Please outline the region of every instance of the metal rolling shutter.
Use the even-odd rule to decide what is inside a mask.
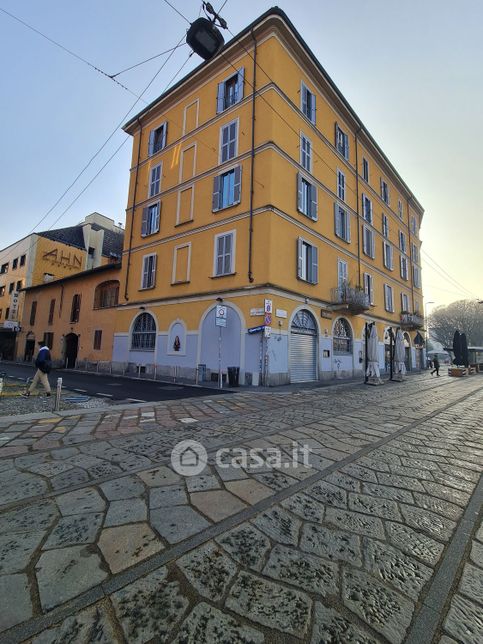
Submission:
[[[290,379],[292,383],[312,381],[317,380],[316,367],[317,363],[316,354],[317,340],[316,336],[305,334],[292,332],[290,339]]]

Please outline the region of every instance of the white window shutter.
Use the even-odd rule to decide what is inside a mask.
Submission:
[[[302,241],[299,237],[297,240],[297,277],[300,278],[302,277],[303,261],[303,250],[302,252],[303,243]]]
[[[149,136],[148,150],[148,154],[150,157],[153,153],[154,149],[154,143],[155,131],[153,130],[151,130]]]
[[[217,113],[224,111],[224,100],[225,88],[225,84],[226,83],[222,82],[218,84],[217,91]]]
[[[237,166],[234,170],[234,204],[236,204],[240,202],[241,198],[241,170],[242,170],[241,166]]]
[[[151,272],[150,281],[150,285],[153,286],[155,285],[156,268],[156,264],[157,256],[155,255],[152,256]]]
[[[147,235],[148,225],[148,216],[149,208],[145,207],[142,212],[142,216],[141,235],[143,237]]]
[[[302,211],[303,196],[302,193],[302,178],[300,174],[301,173],[297,173],[297,210]]]
[[[310,119],[312,123],[316,124],[316,95],[312,93],[311,108]]]
[[[148,276],[147,278],[148,272],[147,268],[148,266],[148,257],[144,257],[143,260],[143,270],[142,287],[146,289],[148,282]]]
[[[216,211],[220,209],[220,204],[221,196],[220,192],[221,184],[221,176],[214,176],[213,194],[212,201],[212,211]]]
[[[349,159],[349,136],[346,134],[344,137],[344,155],[346,159]]]
[[[307,106],[307,88],[302,83],[301,92],[301,99],[302,111],[306,116],[308,111]]]
[[[349,211],[346,211],[345,217],[346,221],[347,238],[346,241],[350,242],[351,240],[351,217]]]
[[[318,200],[317,189],[316,185],[312,184],[311,183],[310,192],[310,196],[311,200],[310,207],[310,216],[315,220],[317,219],[318,205]]]
[[[238,102],[242,100],[244,95],[244,69],[243,67],[238,70],[237,75],[236,102]]]
[[[339,212],[339,206],[336,201],[334,204],[334,222],[336,236],[342,237],[341,224]]]
[[[371,257],[374,258],[375,258],[375,237],[373,231],[371,231],[371,238],[370,236],[371,242]]]
[[[318,281],[318,248],[315,246],[311,246],[311,281],[315,285]]]
[[[158,232],[160,227],[160,217],[162,204],[160,201],[157,205],[156,214],[154,225],[154,228],[153,232]]]
[[[163,124],[162,135],[161,149],[163,149],[166,147],[167,141],[167,134],[168,124],[167,122]]]

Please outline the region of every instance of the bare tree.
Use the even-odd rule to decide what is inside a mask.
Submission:
[[[453,336],[456,329],[466,334],[468,345],[473,346],[483,346],[483,305],[474,300],[462,300],[451,303],[447,306],[442,306],[435,308],[429,318],[428,324],[431,337],[441,343],[446,347],[452,347]]]

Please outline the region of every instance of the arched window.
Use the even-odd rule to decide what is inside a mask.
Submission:
[[[94,309],[98,309],[114,307],[118,305],[119,289],[119,281],[115,280],[104,282],[98,285],[95,290],[94,303]]]
[[[298,333],[306,335],[317,335],[317,329],[315,321],[312,315],[309,311],[305,310],[300,310],[294,317],[291,326],[291,333]]]
[[[334,353],[339,354],[352,354],[352,333],[351,328],[347,320],[343,318],[339,318],[334,325],[333,344]]]
[[[156,326],[155,321],[152,315],[145,312],[138,316],[135,321],[132,332],[131,350],[137,350],[154,351],[156,340]]]

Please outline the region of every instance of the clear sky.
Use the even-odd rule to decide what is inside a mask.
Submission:
[[[481,41],[483,3],[478,0],[343,0],[278,1],[426,210],[421,234],[423,241],[423,282],[426,301],[442,304],[466,297],[483,297],[483,209],[481,204],[483,139],[483,47]],[[73,225],[93,210],[124,222],[131,151],[129,140],[71,208],[61,215],[127,136],[119,129],[71,190],[37,227],[39,223],[95,152],[126,116],[136,98],[123,88],[0,12],[0,55],[2,139],[0,155],[0,249],[35,229]],[[162,0],[22,0],[0,0],[0,6],[111,74],[174,46],[186,32],[187,23]],[[236,33],[273,4],[270,0],[229,0],[222,12],[232,33]],[[148,102],[161,93],[184,62],[183,74],[200,62],[196,55],[187,61],[189,50],[186,45],[178,49],[143,97]],[[162,57],[118,77],[133,93],[140,94],[167,57]],[[170,0],[190,20],[197,18],[202,3],[196,0]],[[446,275],[428,259],[428,255],[447,271]],[[140,100],[130,115],[145,106]],[[218,9],[223,1],[211,2]]]

